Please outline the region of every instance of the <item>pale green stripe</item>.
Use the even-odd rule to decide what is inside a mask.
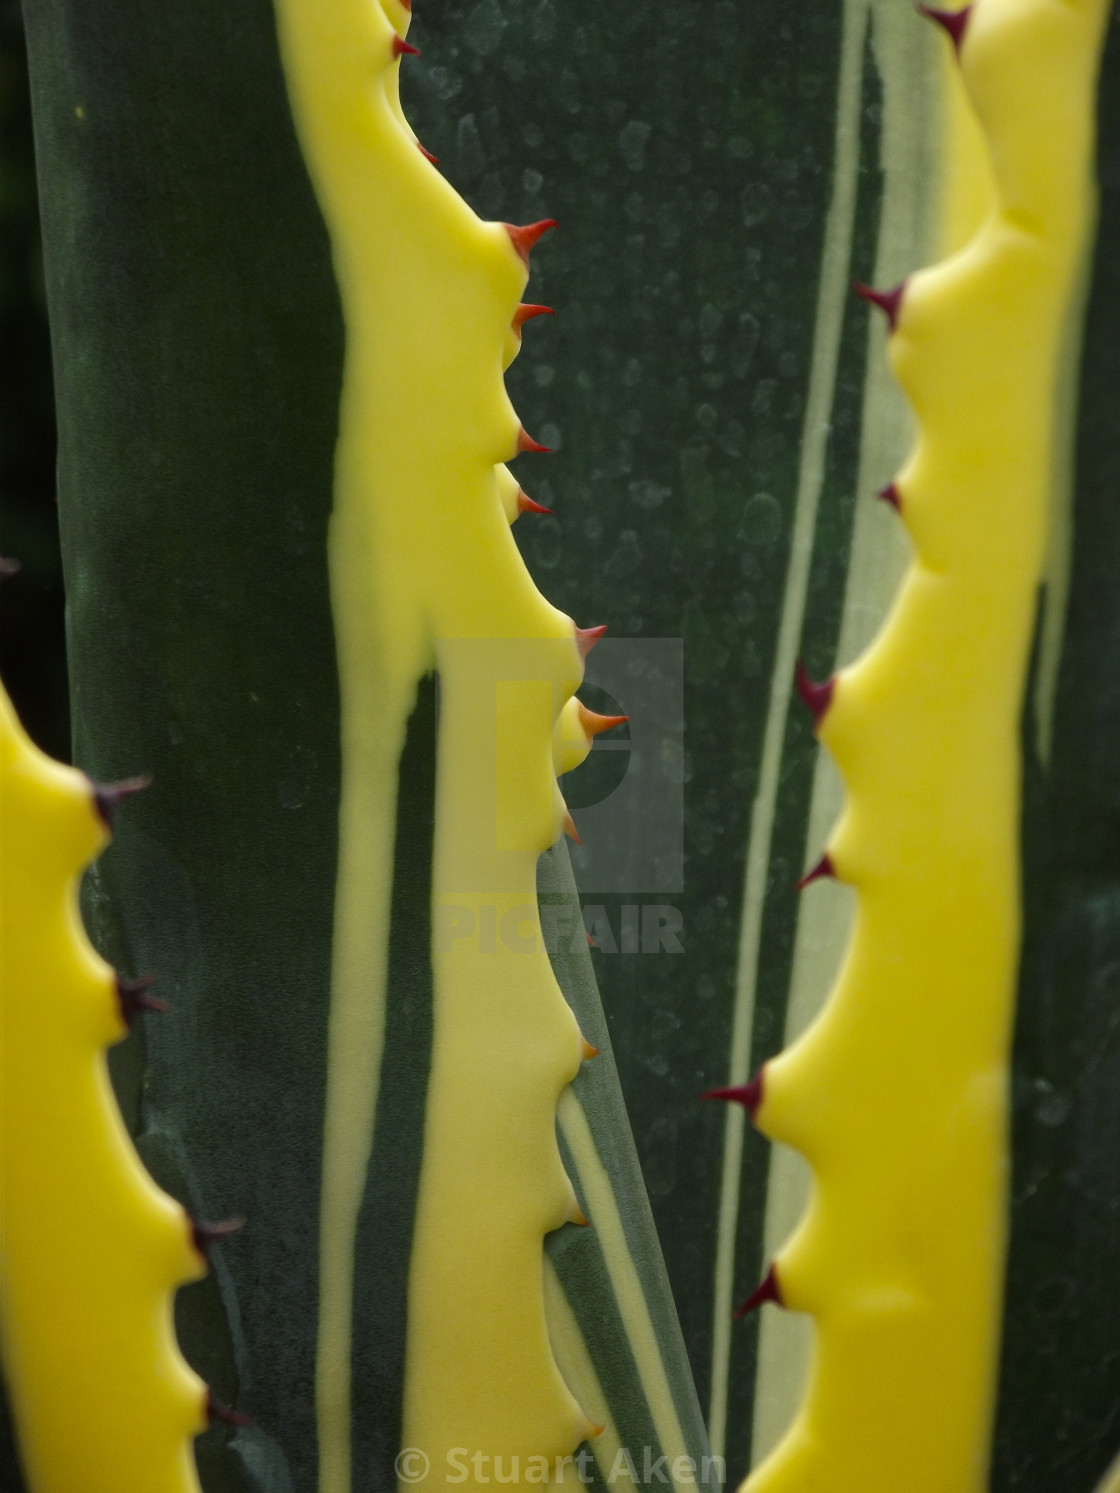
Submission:
[[[782,753],[794,671],[802,632],[819,497],[822,490],[845,306],[849,290],[851,248],[857,199],[863,51],[869,0],[845,0],[838,86],[832,196],[826,221],[793,528],[757,791],[753,804],[742,910],[728,1083],[738,1085],[748,1080],[759,949]],[[713,1454],[723,1456],[726,1439],[736,1237],[740,1200],[744,1115],[739,1105],[728,1105],[726,1117],[718,1219],[713,1310],[713,1344],[709,1432]]]
[[[659,1442],[669,1464],[689,1455],[688,1449],[643,1287],[631,1253],[610,1179],[600,1157],[587,1116],[573,1090],[569,1087],[562,1096],[557,1110],[560,1132],[567,1145],[598,1239],[639,1378]],[[689,1483],[679,1483],[681,1489],[693,1486]]]
[[[610,1408],[579,1326],[551,1259],[546,1255],[544,1261],[544,1294],[547,1324],[553,1353],[562,1376],[584,1413],[592,1423],[602,1425],[605,1429],[589,1443],[602,1476],[606,1480],[622,1447],[622,1443],[610,1413]]]
[[[931,147],[937,138],[938,68],[935,37],[895,0],[872,0],[872,30],[875,59],[884,87],[881,151],[884,188],[873,282],[893,285],[922,262],[932,248],[937,190]],[[870,497],[898,471],[913,429],[908,410],[882,355],[883,329],[871,322],[863,394],[856,510],[837,661],[842,666],[861,654],[883,624],[909,556],[904,530],[891,510]],[[785,1034],[786,1044],[796,1040],[823,1004],[846,947],[854,898],[850,889],[826,881],[808,890],[797,930]],[[757,1465],[783,1436],[803,1396],[814,1334],[809,1318],[788,1312],[765,1311],[761,1321],[752,1457]],[[777,1252],[804,1212],[811,1179],[810,1168],[796,1152],[776,1145],[772,1155],[763,1244],[768,1258]],[[832,760],[820,752],[816,764],[808,828],[807,862],[816,861],[843,804],[843,789]]]
[[[320,1221],[319,1307],[316,1370],[316,1406],[319,1455],[319,1493],[351,1493],[351,1357],[355,1239],[372,1147],[385,1029],[386,978],[396,813],[397,764],[408,707],[385,690],[380,742],[370,741],[368,725],[344,730],[339,864],[333,941]],[[344,723],[348,712],[347,671],[342,669]]]

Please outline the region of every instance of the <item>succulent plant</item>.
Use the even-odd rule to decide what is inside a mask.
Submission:
[[[857,661],[823,685],[800,673],[798,688],[849,788],[843,815],[806,883],[828,874],[855,885],[859,902],[850,947],[829,1004],[809,1029],[746,1088],[731,1091],[769,1133],[809,1157],[816,1175],[809,1209],[753,1300],[770,1299],[813,1314],[818,1331],[806,1404],[781,1445],[749,1482],[756,1489],[853,1488],[978,1489],[986,1486],[1006,1234],[1008,1063],[1020,929],[1018,909],[1019,723],[1043,561],[1056,444],[1057,370],[1092,220],[1093,87],[1104,21],[1103,7],[1085,4],[1055,10],[1024,5],[941,14],[991,156],[989,209],[964,248],[888,291],[856,288],[887,317],[892,365],[918,420],[913,453],[883,494],[902,515],[915,550],[887,625]]]
[[[145,756],[154,784],[88,887],[87,912],[96,937],[138,971],[157,970],[175,1014],[149,1026],[117,1074],[125,1108],[150,1171],[200,1217],[244,1216],[244,1233],[215,1249],[215,1276],[179,1299],[180,1334],[189,1357],[252,1424],[217,1430],[198,1447],[204,1487],[393,1486],[400,1449],[418,1447],[440,1475],[456,1448],[552,1476],[592,1432],[600,1461],[627,1447],[701,1467],[708,1449],[612,1064],[571,881],[556,850],[545,868],[552,950],[537,914],[537,864],[567,819],[555,774],[583,758],[602,719],[569,701],[598,631],[580,629],[536,593],[508,531],[523,505],[502,460],[530,447],[502,388],[501,367],[517,352],[531,232],[481,222],[419,153],[393,98],[408,12],[340,8],[333,27],[302,7],[245,10],[180,17],[151,31],[128,4],[86,33],[80,8],[45,8],[29,24],[32,59],[44,58],[39,135],[48,239],[61,211],[87,246],[104,230],[118,270],[157,233],[151,280],[129,278],[128,313],[92,335],[90,295],[108,309],[121,292],[95,250],[82,285],[48,253],[57,352],[65,545],[88,521],[108,543],[70,593],[74,632],[161,702],[112,742],[79,710],[77,756]],[[117,582],[138,568],[157,590],[212,518],[214,549],[196,550],[191,581],[153,629],[124,620],[130,660],[96,641]],[[238,303],[250,320],[207,331],[170,308],[189,288]],[[152,200],[189,135],[198,168],[157,224]],[[255,130],[259,154],[234,181],[220,163]],[[147,356],[191,370],[194,395],[171,391]],[[89,150],[136,188],[131,221]],[[387,356],[394,371],[387,400],[368,381]],[[220,454],[203,430],[216,413],[231,445]],[[298,151],[287,89],[331,239]],[[159,119],[174,119],[168,157],[153,149]],[[383,269],[364,273],[372,231]],[[238,560],[231,519],[255,557]],[[228,595],[211,565],[240,574]],[[133,403],[138,379],[152,398],[147,414]],[[157,74],[179,80],[172,109]],[[171,485],[150,505],[155,470]],[[106,376],[124,354],[128,380]],[[135,875],[152,894],[135,904]]]
[[[724,1459],[756,1489],[1092,1490],[1116,1451],[1112,887],[1112,316],[1112,101],[1103,90],[1101,227],[1093,264],[1090,107],[1104,12],[1082,0],[984,0],[937,31],[895,0],[847,0],[833,8],[576,6],[479,0],[422,13],[397,0],[250,0],[154,14],[130,0],[26,0],[55,362],[76,762],[98,782],[152,774],[85,882],[85,918],[100,952],[133,979],[154,971],[172,1012],[146,1015],[112,1059],[121,1110],[152,1176],[198,1219],[246,1219],[176,1306],[180,1343],[202,1379],[251,1423],[216,1425],[196,1446],[204,1493],[339,1493],[411,1482],[563,1479],[710,1482]],[[688,670],[679,720],[650,720],[627,639],[684,638]],[[594,802],[627,763],[645,813],[670,825],[680,787],[684,862]],[[887,312],[895,388],[853,279]],[[604,872],[603,838],[633,835],[623,875]],[[16,1430],[35,1416],[4,1346]],[[672,700],[672,648],[653,667]]]

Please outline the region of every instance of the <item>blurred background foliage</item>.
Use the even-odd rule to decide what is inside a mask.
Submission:
[[[0,672],[30,734],[57,758],[69,758],[69,725],[64,639],[64,605],[55,500],[55,435],[49,338],[47,325],[23,28],[19,0],[0,0],[0,554],[18,558],[22,570],[5,583],[0,611]]]

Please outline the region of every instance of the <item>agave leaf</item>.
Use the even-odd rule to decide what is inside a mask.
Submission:
[[[122,814],[120,839],[87,884],[86,914],[96,940],[128,969],[157,971],[175,1014],[147,1024],[117,1067],[117,1079],[148,1166],[200,1218],[246,1217],[245,1230],[217,1247],[214,1277],[179,1298],[183,1347],[221,1397],[252,1414],[252,1427],[214,1430],[198,1444],[206,1490],[315,1487],[320,1178],[338,816],[340,708],[325,553],[344,345],[327,237],[293,135],[269,6],[209,7],[154,19],[126,0],[95,16],[84,4],[42,4],[29,18],[61,434],[60,487],[70,598],[77,757],[100,778],[124,777],[123,759],[154,775],[149,801]],[[615,1078],[608,1060],[581,1088],[561,1133],[577,1182],[605,1227],[552,1245],[557,1351],[579,1370],[591,1361],[610,1437],[636,1455],[705,1458],[707,1447]],[[393,1487],[400,1439],[403,1328],[415,1199],[424,1151],[424,1089],[431,1038],[430,998],[408,949],[392,947],[378,1120],[358,1228],[350,1373],[354,1470],[364,1486]],[[433,829],[434,698],[422,688],[396,778],[385,787],[398,841],[393,923],[419,939],[431,920],[422,850]],[[585,949],[559,962],[589,1024],[602,1029]]]

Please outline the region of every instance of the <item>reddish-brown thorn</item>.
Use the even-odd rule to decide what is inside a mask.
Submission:
[[[150,775],[142,775],[112,783],[105,784],[91,783],[96,809],[107,829],[113,830],[118,809],[124,801],[149,787],[152,780]]]
[[[207,1389],[205,1409],[208,1421],[211,1426],[220,1421],[234,1427],[247,1428],[254,1424],[250,1418],[226,1405],[215,1397],[212,1391]]]
[[[519,329],[526,322],[542,315],[555,316],[554,309],[543,304],[519,303],[514,313],[512,325],[515,329]]]
[[[599,1053],[600,1049],[589,1042],[585,1037],[581,1037],[583,1060],[588,1061],[594,1059]]]
[[[588,1438],[594,1438],[603,1434],[606,1428],[605,1424],[590,1423],[588,1430]]]
[[[812,883],[823,878],[836,876],[833,863],[827,851],[812,868],[795,883],[793,890],[798,892],[804,889]]]
[[[764,1089],[764,1068],[760,1068],[754,1077],[746,1084],[709,1090],[700,1095],[702,1100],[717,1099],[741,1104],[746,1110],[753,1121],[762,1102]]]
[[[190,1218],[190,1224],[192,1241],[197,1251],[205,1260],[209,1261],[211,1249],[223,1243],[242,1229],[245,1221],[239,1218],[220,1222],[204,1222]]]
[[[439,158],[429,151],[420,141],[416,141],[417,146],[421,153],[430,164],[439,165]]]
[[[919,3],[916,9],[923,15],[942,27],[952,41],[955,51],[959,55],[973,6],[968,5],[957,11],[950,11]]]
[[[594,948],[598,947],[591,935],[585,929],[585,934],[588,947]]]
[[[582,841],[578,833],[574,822],[570,813],[566,811],[562,824],[563,832],[578,845],[582,845]]]
[[[527,433],[523,427],[519,427],[517,442],[517,452],[551,453],[552,449],[538,442]]]
[[[544,234],[558,225],[555,219],[544,219],[528,225],[512,225],[507,223],[503,225],[507,232],[515,250],[526,265],[528,265],[530,251]]]
[[[19,572],[21,568],[21,562],[17,559],[0,556],[0,582],[10,578]]]
[[[407,11],[411,13],[412,9],[412,0],[400,0],[402,7]]]
[[[405,54],[418,57],[422,55],[419,50],[398,36],[394,36],[392,46],[392,51],[395,58]]]
[[[595,627],[583,629],[578,627],[574,628],[577,647],[581,657],[585,659],[590,651],[605,634],[608,629],[607,623]]]
[[[892,481],[877,491],[876,496],[880,499],[894,507],[897,512],[901,513],[902,507],[901,494],[896,482]]]
[[[580,722],[583,729],[587,736],[593,737],[601,733],[627,723],[629,718],[625,715],[602,715],[591,710],[581,701],[577,701],[577,709]]]
[[[835,679],[831,678],[821,683],[815,682],[808,673],[803,662],[799,660],[796,673],[796,688],[802,700],[812,715],[815,725],[819,725],[831,702],[835,688]]]
[[[546,515],[551,514],[553,510],[539,503],[528,496],[523,490],[519,489],[517,501],[518,512],[532,512]]]
[[[782,1307],[783,1303],[775,1267],[772,1263],[764,1279],[745,1301],[734,1311],[734,1318],[739,1319],[751,1313],[765,1303],[772,1303]]]
[[[852,284],[854,292],[867,302],[883,311],[887,318],[890,331],[895,331],[906,286],[905,280],[889,291],[881,291],[857,281]]]
[[[581,1227],[590,1227],[590,1221],[577,1202],[571,1221],[575,1224]]]
[[[118,972],[115,976],[115,981],[119,1012],[124,1023],[131,1028],[137,1018],[144,1012],[167,1013],[172,1009],[167,1002],[149,993],[156,977],[149,975],[130,979],[122,976]]]

